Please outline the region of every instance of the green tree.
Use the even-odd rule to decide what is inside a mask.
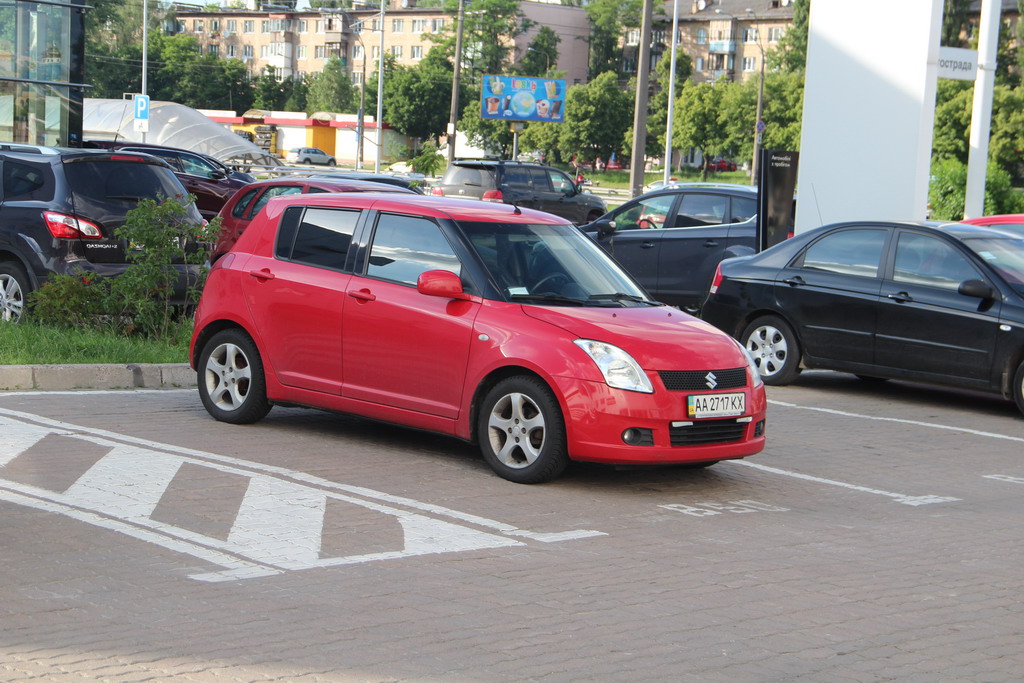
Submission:
[[[940,45],[952,47],[967,47],[966,41],[960,37],[962,33],[970,34],[969,25],[969,16],[972,0],[944,0],[944,6]]]
[[[350,75],[341,59],[332,56],[324,66],[321,72],[315,74],[309,78],[306,112],[311,115],[316,112],[326,112],[355,113],[357,102]]]
[[[254,108],[266,110],[281,110],[288,95],[283,82],[277,78],[275,67],[267,65],[255,80],[254,87],[255,91]]]
[[[620,49],[619,44],[627,18],[634,26],[640,14],[641,4],[640,0],[592,0],[585,7],[590,25],[588,69],[588,77],[592,80],[602,73],[609,71],[618,72],[620,61]]]
[[[727,142],[727,129],[721,124],[720,112],[722,111],[721,102],[725,89],[708,82],[696,83],[689,81],[684,84],[674,110],[679,113],[675,119],[673,138],[676,147],[697,149],[705,159],[722,151]],[[705,180],[707,173],[706,168],[702,173]]]
[[[525,151],[539,151],[543,153],[548,163],[556,163],[563,160],[559,147],[559,143],[565,124],[560,122],[530,122],[520,137],[520,147]]]
[[[154,69],[150,76],[149,94],[155,99],[177,102],[195,108],[206,108],[244,110],[252,101],[251,85],[244,64],[237,60],[224,60],[209,54],[199,54],[196,39],[192,36],[183,34],[168,36],[157,34],[150,39],[151,46],[157,57],[154,61]]]
[[[519,69],[522,75],[533,77],[539,77],[550,74],[551,69],[555,66],[559,55],[558,48],[561,38],[554,30],[547,26],[542,26],[530,42],[519,64]]]
[[[453,76],[453,64],[445,57],[443,49],[435,46],[421,62],[414,67],[397,67],[392,75],[384,83],[384,105],[387,112],[387,122],[404,134],[423,139],[436,138],[445,132],[450,116],[451,93]]]
[[[948,158],[933,161],[932,168],[933,179],[929,188],[929,199],[931,218],[938,220],[958,221],[962,220],[965,206],[967,171],[966,165],[956,159]],[[984,206],[984,214],[989,215],[1021,212],[1024,208],[1021,198],[1011,187],[1010,175],[991,161],[987,167]]]
[[[793,10],[793,21],[779,42],[777,47],[769,51],[766,55],[768,65],[771,70],[780,70],[803,73],[806,67],[809,26],[810,0],[794,0],[792,4]]]
[[[467,103],[462,108],[457,128],[465,134],[471,144],[489,151],[498,153],[504,158],[510,157],[513,141],[513,135],[510,129],[508,121],[481,118],[481,89],[479,85],[467,88]]]
[[[292,112],[303,112],[307,110],[308,91],[308,87],[304,78],[300,77],[293,78],[289,77],[286,81],[287,83],[286,87],[287,95],[282,110]]]
[[[510,71],[513,54],[513,39],[529,27],[520,6],[519,0],[467,0],[463,19],[463,63],[472,64],[468,71],[483,74],[500,74]],[[427,35],[429,39],[442,46],[447,56],[453,57],[457,28],[458,0],[444,0],[443,8],[453,17],[447,22],[443,32]]]
[[[592,159],[598,156],[606,158],[612,153],[620,151],[623,139],[632,122],[633,101],[631,95],[620,88],[615,72],[605,72],[586,84],[575,85],[568,90],[565,102],[565,117],[559,145],[561,154],[566,157],[576,154],[586,159]]]
[[[647,146],[646,153],[650,156],[662,156],[665,148],[669,92],[669,82],[671,63],[670,53],[666,53],[658,62],[655,67],[654,79],[657,89],[649,100],[649,113],[647,121]],[[692,63],[690,57],[681,50],[677,50],[675,87],[677,94],[683,83],[692,76]],[[632,142],[632,125],[626,133],[628,144],[623,149],[629,149]]]

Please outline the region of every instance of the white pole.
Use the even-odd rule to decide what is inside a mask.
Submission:
[[[975,218],[984,215],[984,202],[993,95],[1000,20],[1001,0],[982,0],[978,53],[979,65],[974,90],[969,146],[969,151],[964,218]]]
[[[669,184],[672,164],[672,155],[673,147],[672,142],[674,121],[675,89],[676,66],[678,39],[678,17],[679,13],[678,4],[679,0],[673,0],[673,20],[670,69],[668,95],[668,102],[666,126],[666,135],[663,182]]]
[[[382,150],[384,142],[383,120],[383,91],[385,58],[384,54],[385,42],[385,17],[387,0],[381,0],[380,23],[380,50],[378,72],[378,83],[376,116],[377,136],[377,145],[375,161],[375,172],[380,174],[381,170]]]
[[[141,84],[141,93],[144,97],[148,94],[147,89],[148,41],[148,0],[143,0],[143,9],[142,65]],[[142,142],[145,143],[147,134],[143,131],[142,136]]]

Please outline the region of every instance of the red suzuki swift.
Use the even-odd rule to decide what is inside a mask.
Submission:
[[[298,195],[272,199],[229,252],[213,266],[199,305],[190,356],[204,407],[218,420],[239,424],[259,421],[275,403],[307,405],[439,432],[478,443],[486,461],[502,478],[535,484],[558,476],[570,460],[623,464],[709,463],[756,454],[764,448],[766,401],[763,384],[744,350],[731,337],[680,311],[651,300],[594,242],[562,218],[536,211],[469,200],[369,193],[356,195]]]

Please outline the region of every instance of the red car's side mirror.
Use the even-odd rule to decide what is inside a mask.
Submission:
[[[417,290],[424,295],[466,300],[470,300],[472,296],[464,292],[461,280],[458,275],[450,271],[442,270],[432,270],[421,273],[417,280]]]

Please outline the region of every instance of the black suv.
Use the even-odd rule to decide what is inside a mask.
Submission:
[[[16,321],[21,317],[28,293],[39,287],[53,274],[74,274],[90,272],[105,276],[121,274],[127,267],[127,245],[113,234],[125,222],[126,214],[142,199],[178,198],[188,206],[188,221],[198,227],[203,224],[202,218],[172,170],[160,159],[143,153],[59,148],[0,143],[0,321]],[[184,303],[186,273],[182,265],[182,282],[177,298]]]
[[[594,237],[655,299],[696,313],[705,296],[717,265],[723,258],[753,253],[756,247],[757,205],[758,189],[747,185],[703,183],[675,183],[635,198],[580,229]]]
[[[606,203],[599,197],[583,190],[566,174],[556,168],[529,163],[494,160],[473,160],[459,159],[450,164],[441,181],[431,189],[433,195],[474,198],[535,209],[558,215],[578,224],[594,221],[607,211]]]

